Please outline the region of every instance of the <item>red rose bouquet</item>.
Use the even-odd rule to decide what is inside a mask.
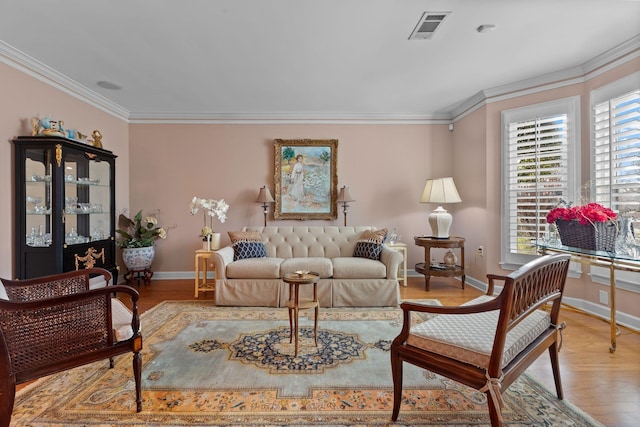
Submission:
[[[548,223],[554,223],[558,220],[563,220],[567,221],[576,220],[582,225],[590,223],[603,222],[616,219],[617,214],[610,209],[603,206],[597,203],[589,203],[585,205],[577,206],[572,206],[563,201],[561,201],[558,207],[554,208],[547,214],[546,219]]]

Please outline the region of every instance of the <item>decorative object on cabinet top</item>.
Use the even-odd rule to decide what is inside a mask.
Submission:
[[[64,129],[64,120],[54,120],[49,117],[33,117],[31,120],[32,128],[32,132],[31,136],[56,136],[63,137],[82,143],[94,146],[94,147],[102,149],[103,147],[102,140],[103,136],[99,130],[93,130],[91,134],[93,140],[89,139],[89,135],[84,134],[76,129]]]

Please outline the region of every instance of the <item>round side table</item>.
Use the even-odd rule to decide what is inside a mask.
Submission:
[[[314,308],[314,336],[315,346],[317,347],[317,340],[318,320],[319,306],[317,292],[317,282],[319,278],[318,274],[311,272],[307,272],[303,274],[293,273],[286,274],[283,279],[284,282],[289,284],[289,299],[285,304],[288,309],[290,329],[290,344],[295,338],[295,351],[294,356],[297,356],[299,347],[299,338],[298,334],[299,328],[299,311],[301,310]],[[313,298],[299,298],[299,289],[301,285],[308,285],[313,283]]]

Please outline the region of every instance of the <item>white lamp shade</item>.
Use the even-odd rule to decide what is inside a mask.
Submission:
[[[342,202],[340,203],[347,202],[351,202],[355,201],[350,192],[349,187],[343,186],[340,190],[337,202]]]
[[[428,219],[432,232],[432,237],[445,239],[449,238],[449,232],[452,221],[452,216],[439,204],[446,203],[455,203],[462,202],[452,177],[432,179],[427,180],[425,186],[421,200],[421,203],[437,203],[439,206],[430,214]]]
[[[462,201],[459,195],[452,177],[444,177],[446,178],[431,179],[427,180],[425,186],[421,200],[422,203],[436,203],[440,204],[445,203],[457,203]]]

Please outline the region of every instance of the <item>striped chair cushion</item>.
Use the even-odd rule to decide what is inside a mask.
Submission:
[[[499,312],[498,310],[489,312],[477,313],[466,315],[438,315],[426,321],[411,327],[407,343],[412,346],[436,353],[482,368],[488,368]],[[507,334],[501,365],[505,366],[544,331],[551,323],[549,314],[542,310],[537,310],[528,316]],[[495,297],[483,295],[463,305],[474,304],[489,301]]]

